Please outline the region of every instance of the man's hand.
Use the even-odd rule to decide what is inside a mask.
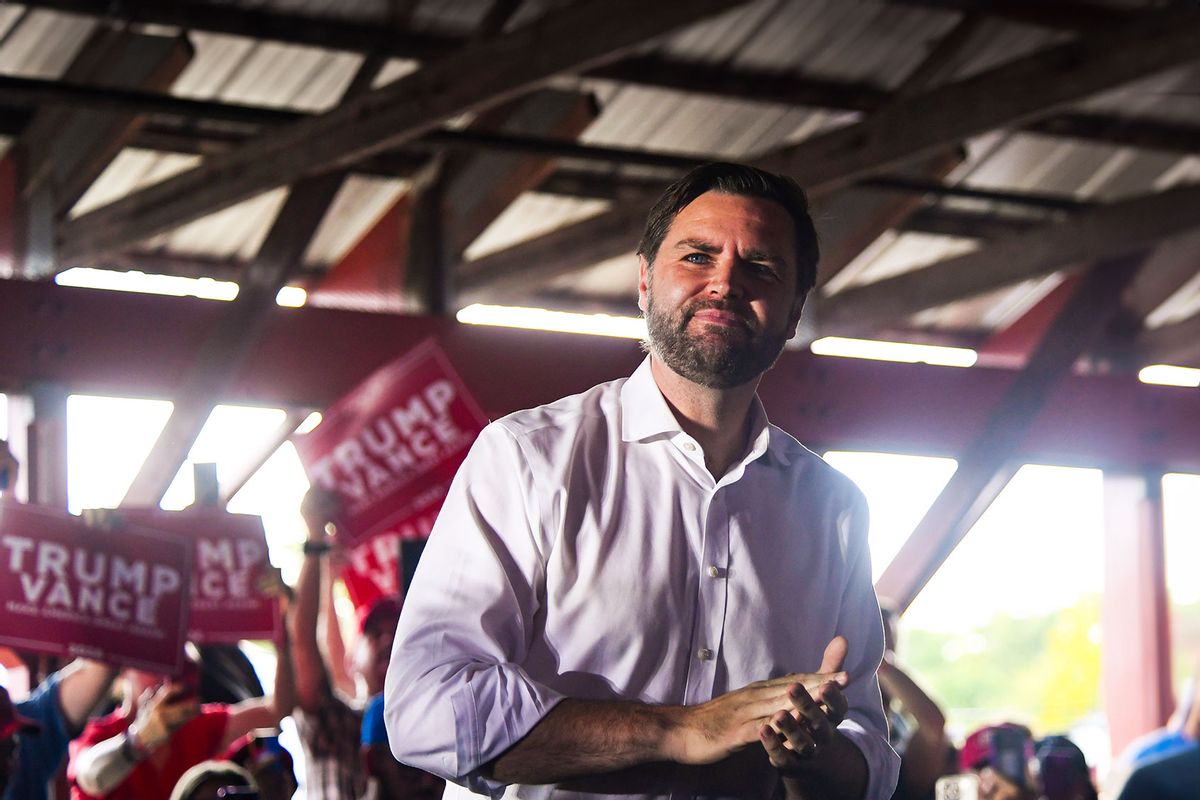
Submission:
[[[844,718],[849,706],[841,690],[847,683],[827,680],[814,687],[796,683],[789,686],[787,695],[791,708],[779,709],[772,715],[768,724],[760,726],[758,734],[772,764],[785,775],[803,771],[805,762],[815,757],[820,748],[832,743],[836,727]],[[825,649],[819,674],[833,674],[845,676],[842,668],[849,645],[844,637],[836,636]]]
[[[152,693],[148,688],[140,698],[137,718],[130,727],[129,734],[135,741],[136,749],[146,753],[152,752],[169,740],[172,734],[199,713],[199,699],[194,695],[186,695],[187,687],[168,682]]]
[[[788,705],[791,691],[798,689],[807,698],[809,691],[821,692],[823,687],[845,686],[849,676],[840,669],[840,659],[835,669],[824,669],[817,673],[798,673],[754,683],[696,706],[685,707],[675,740],[667,744],[673,760],[685,764],[699,765],[717,762],[759,739],[759,730],[767,726],[781,708]]]

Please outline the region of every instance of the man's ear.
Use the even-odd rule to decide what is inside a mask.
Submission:
[[[789,328],[791,332],[789,339],[795,338],[797,331],[799,322],[808,293],[805,293],[794,300],[789,316]]]
[[[639,255],[638,307],[643,313],[647,312],[648,305],[649,279],[650,266],[649,263],[644,255]]]

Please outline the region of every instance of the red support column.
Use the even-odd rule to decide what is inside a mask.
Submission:
[[[1170,631],[1165,580],[1161,475],[1157,473],[1137,474],[1106,473],[1104,491],[1105,513],[1105,582],[1102,615],[1103,637],[1102,659],[1104,703],[1108,719],[1112,752],[1118,754],[1134,738],[1165,724],[1174,706],[1170,675]]]

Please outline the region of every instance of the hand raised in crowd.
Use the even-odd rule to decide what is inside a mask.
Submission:
[[[301,513],[306,523],[308,530],[308,541],[313,542],[325,542],[331,527],[340,510],[340,502],[334,493],[312,486],[305,495],[301,504]]]
[[[200,710],[198,697],[186,686],[168,681],[155,690],[147,689],[139,699],[137,716],[129,729],[129,735],[133,738],[136,749],[147,753],[152,752],[168,741],[173,733],[198,714]]]
[[[847,685],[849,675],[840,669],[845,652],[844,647],[836,665],[827,657],[818,673],[795,673],[777,678],[756,682],[702,704],[684,708],[685,718],[678,741],[670,746],[674,753],[673,760],[686,764],[704,764],[717,762],[759,739],[760,730],[782,710],[792,704],[791,694],[798,689],[806,698],[811,691],[819,694],[836,692],[836,702],[840,702],[843,715],[846,704],[837,687]]]

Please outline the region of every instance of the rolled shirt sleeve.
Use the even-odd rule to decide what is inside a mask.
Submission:
[[[543,578],[543,543],[539,539],[532,475],[512,435],[495,422],[481,433],[452,483],[405,600],[386,679],[384,717],[392,752],[398,760],[485,794],[497,796],[504,786],[483,776],[480,769],[510,748],[531,730],[563,696],[531,678],[521,665],[529,646],[532,624],[539,611],[538,588]]]

